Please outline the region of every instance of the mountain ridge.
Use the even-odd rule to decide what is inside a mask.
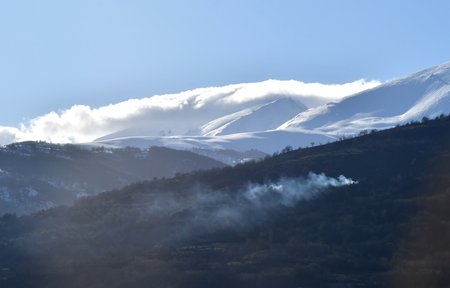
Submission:
[[[184,173],[195,170],[226,166],[221,162],[187,151],[179,151],[163,147],[153,147],[141,150],[133,148],[119,149],[114,150],[102,148],[87,149],[74,145],[62,145],[39,142],[23,142],[8,145],[0,149],[0,214],[8,213],[25,214],[59,205],[72,203],[76,200],[84,197],[94,195],[104,191],[122,187],[135,182],[160,177],[169,177],[179,173]]]
[[[215,119],[203,125],[195,132],[188,136],[182,135],[167,135],[162,137],[141,135],[122,137],[104,137],[96,143],[102,145],[111,145],[117,147],[133,144],[133,139],[144,143],[146,138],[149,143],[159,143],[180,149],[204,148],[215,149],[236,149],[240,151],[259,149],[263,152],[268,153],[279,151],[288,145],[295,147],[302,146],[308,146],[312,143],[326,143],[343,136],[355,135],[364,130],[385,129],[410,122],[419,120],[424,117],[433,118],[441,114],[450,114],[450,61],[445,63],[390,81],[376,87],[346,97],[339,102],[326,104],[310,108],[295,115],[291,116],[288,107],[281,107],[269,113],[256,113],[254,108],[248,108]],[[279,126],[271,125],[265,126],[270,129],[260,130],[264,125],[244,125],[245,121],[239,121],[252,116],[252,123],[259,123],[269,122],[278,117],[293,116]],[[282,95],[277,99],[286,103],[292,100],[289,95]],[[274,102],[270,102],[261,106],[269,105]]]

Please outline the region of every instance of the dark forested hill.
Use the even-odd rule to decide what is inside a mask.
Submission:
[[[90,149],[72,145],[59,145],[40,142],[23,142],[13,144],[0,148],[0,215],[7,213],[25,214],[58,205],[71,203],[76,199],[126,185],[134,182],[151,179],[155,177],[169,177],[179,173],[226,166],[220,162],[189,152],[160,147],[153,147],[143,150],[134,148],[114,149],[96,148]]]
[[[288,152],[262,161],[147,182],[143,182],[82,200],[72,207],[62,207],[19,218],[6,214],[0,221],[0,287],[447,287],[450,279],[450,118],[442,118],[374,133],[326,145]]]

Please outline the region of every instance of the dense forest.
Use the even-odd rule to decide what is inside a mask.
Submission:
[[[64,206],[21,217],[6,213],[0,220],[0,287],[447,287],[450,279],[450,117],[440,118],[371,133],[325,145],[294,150],[285,149],[284,153],[256,162],[180,175],[173,178],[142,182],[81,200],[70,208]],[[261,193],[257,204],[248,204],[248,191],[276,190],[282,182],[298,183],[302,189],[311,187],[305,184],[317,175],[327,180],[340,179],[340,174],[355,181],[352,185],[331,185],[287,204],[279,199],[279,193]]]

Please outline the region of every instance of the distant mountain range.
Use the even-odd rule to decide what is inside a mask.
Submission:
[[[23,142],[9,145],[0,149],[0,215],[7,213],[25,214],[63,204],[71,204],[76,200],[84,197],[94,195],[104,191],[122,187],[135,182],[163,177],[170,177],[180,173],[184,173],[198,170],[223,167],[223,163],[214,160],[188,151],[181,151],[160,147],[153,147],[143,150],[132,148],[110,150],[101,148],[91,150],[72,145],[59,145],[40,142]]]
[[[146,147],[153,145],[165,146],[180,149],[207,149],[211,150],[232,149],[242,152],[253,149],[268,153],[279,151],[288,145],[295,147],[331,142],[342,136],[353,135],[365,130],[384,129],[426,117],[433,118],[441,114],[450,114],[450,62],[442,64],[383,84],[348,97],[339,102],[316,106],[309,104],[309,108],[297,97],[286,94],[273,95],[266,103],[250,101],[234,107],[239,110],[233,111],[227,106],[226,114],[221,116],[217,109],[204,119],[208,119],[217,115],[217,117],[200,124],[196,129],[183,130],[169,129],[155,134],[152,122],[147,126],[131,127],[97,139],[93,144],[114,147],[123,147],[127,146]],[[210,113],[207,111],[199,111],[198,113]],[[158,120],[164,123],[164,117]],[[251,97],[253,95],[241,95]]]

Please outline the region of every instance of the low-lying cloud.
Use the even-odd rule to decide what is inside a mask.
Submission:
[[[175,135],[195,134],[201,126],[212,120],[237,111],[265,103],[281,97],[289,97],[297,100],[310,107],[341,99],[348,96],[377,86],[381,82],[360,80],[349,83],[338,84],[305,83],[292,80],[286,81],[268,80],[264,82],[237,84],[220,87],[201,88],[174,94],[161,95],[140,99],[131,99],[126,101],[97,108],[93,108],[85,105],[75,105],[68,109],[56,112],[51,112],[23,123],[18,127],[0,127],[0,144],[4,145],[15,141],[34,140],[40,140],[57,143],[74,143],[89,142],[108,134],[127,129],[136,134],[140,132],[146,135],[160,135],[161,133]]]

